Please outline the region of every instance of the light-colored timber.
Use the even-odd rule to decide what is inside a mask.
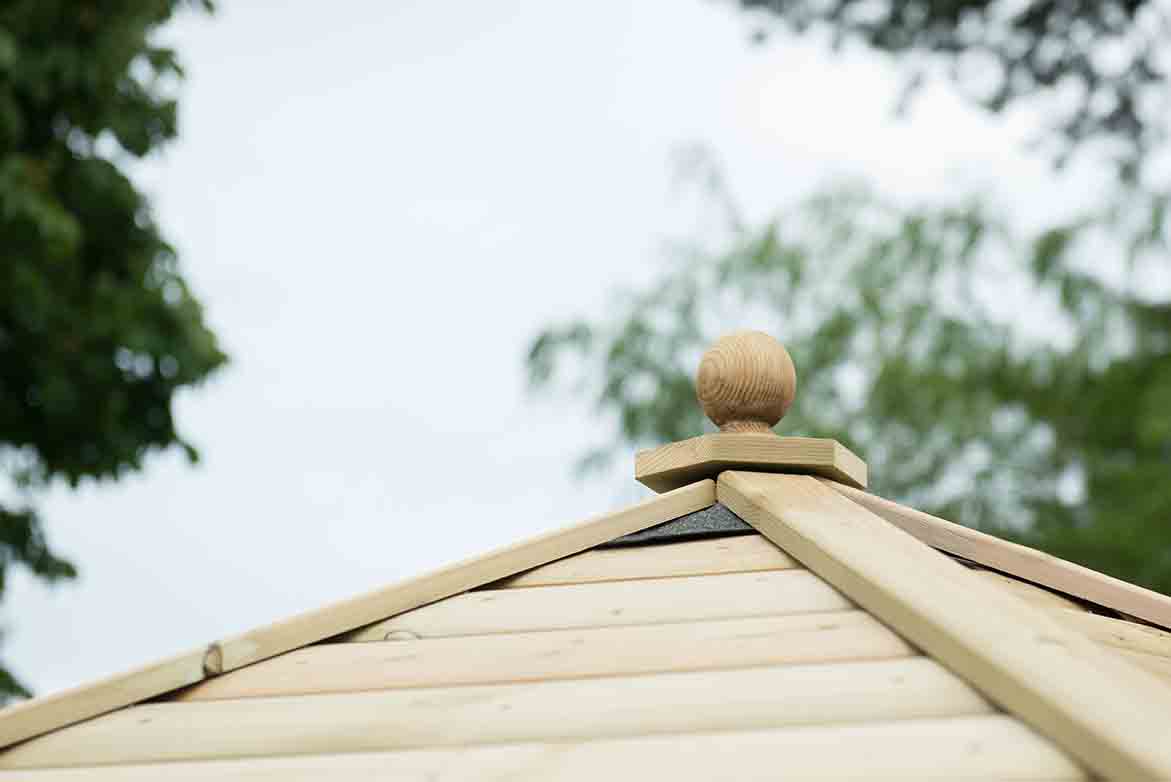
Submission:
[[[476,780],[480,782],[596,782],[602,779],[669,779],[673,782],[703,782],[733,778],[740,782],[772,782],[780,777],[804,780],[1030,780],[1083,780],[1086,775],[1048,742],[1013,719],[999,715],[929,720],[914,720],[732,732],[673,734],[575,742],[508,744],[395,752],[292,756],[206,762],[94,767],[86,769],[0,772],[0,782],[158,782],[189,782],[228,779],[238,782],[317,782],[334,779],[349,782],[436,782],[440,780]]]
[[[701,481],[676,490],[665,503],[666,495],[645,501],[626,509],[599,517],[575,526],[554,531],[506,548],[449,566],[425,575],[306,613],[218,642],[224,671],[230,671],[299,647],[325,639],[422,606],[575,553],[714,504],[714,485],[709,481]]]
[[[1027,547],[956,524],[840,483],[826,482],[844,496],[931,546],[979,564],[1110,609],[1171,629],[1171,598]]]
[[[718,499],[787,551],[941,663],[1050,738],[1093,771],[1110,779],[1154,780],[1171,778],[1171,692],[1146,672],[1100,650],[1092,641],[1063,627],[1021,599],[1015,599],[819,481],[810,477],[728,472],[719,477]]]
[[[867,468],[865,462],[835,440],[803,437],[780,437],[772,433],[734,432],[716,432],[636,453],[635,479],[657,492],[668,491],[695,481],[715,477],[725,470],[745,469],[761,472],[780,472],[813,474],[861,488],[867,486]]]
[[[1171,661],[1171,633],[1158,628],[1122,619],[1104,616],[1083,611],[1074,611],[1055,609],[1050,614],[1063,624],[1075,629],[1092,640],[1102,645],[1134,652],[1162,657]]]
[[[1040,608],[1084,612],[1085,608],[1080,604],[1069,598],[1030,583],[1018,580],[1012,577],[995,571],[972,567],[971,571],[977,576],[1003,589]]]
[[[208,649],[200,649],[171,657],[147,666],[101,680],[95,683],[15,705],[0,710],[0,746],[5,746],[148,698],[198,682],[204,678]]]
[[[0,757],[0,768],[129,764],[148,762],[392,750],[511,742],[580,740],[664,733],[677,733],[968,716],[993,713],[993,707],[963,682],[932,661],[921,657],[902,660],[758,668],[512,685],[184,703],[159,703],[132,707],[25,743]]]
[[[988,571],[975,571],[979,576],[998,576],[988,581],[1043,609],[1053,619],[1109,650],[1122,655],[1131,662],[1166,681],[1171,677],[1171,633],[1160,628],[1125,619],[1093,613],[1076,604],[1039,587]]]
[[[1117,652],[1127,660],[1168,684],[1171,685],[1171,659],[1165,656],[1121,649]]]
[[[379,622],[338,638],[347,641],[382,641],[392,633],[403,633],[419,638],[674,622],[852,609],[853,605],[838,592],[808,570],[787,570],[654,579],[469,592]]]
[[[599,516],[411,579],[215,643],[206,648],[89,685],[0,710],[0,747],[88,718],[178,689],[221,671],[229,671],[483,585],[712,505],[715,501],[714,481],[701,481],[619,511]]]
[[[913,648],[883,625],[860,610],[828,613],[697,622],[369,643],[336,643],[308,647],[208,680],[172,696],[176,700],[206,700],[407,688],[543,681],[555,679],[644,674],[673,671],[706,670],[778,664],[890,659],[914,655]]]
[[[790,569],[799,567],[798,563],[760,534],[751,534],[672,543],[592,550],[562,559],[489,585],[485,588],[499,589],[601,582],[648,578],[659,578]]]

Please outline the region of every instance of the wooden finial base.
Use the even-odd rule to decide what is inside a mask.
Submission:
[[[743,331],[720,338],[702,357],[697,377],[697,395],[706,415],[722,430],[636,454],[636,480],[661,493],[706,478],[716,478],[723,470],[736,469],[764,472],[788,472],[820,475],[860,489],[867,487],[867,464],[835,440],[798,437],[778,437],[772,430],[792,405],[796,389],[796,372],[787,350],[770,335],[756,331]]]
[[[640,452],[636,455],[635,476],[639,482],[660,493],[707,478],[715,478],[722,472],[729,469],[810,474],[829,478],[863,490],[867,485],[867,464],[839,442],[831,439],[796,437],[780,437],[773,433],[721,432],[708,434]]]

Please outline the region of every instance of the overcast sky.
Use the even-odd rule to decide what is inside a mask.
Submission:
[[[543,324],[575,314],[604,314],[609,290],[653,277],[665,241],[693,236],[696,211],[677,195],[672,161],[681,147],[704,142],[723,163],[734,194],[757,217],[842,177],[865,178],[886,193],[910,199],[982,189],[1027,212],[1074,197],[1053,187],[1044,162],[1024,157],[1022,143],[1033,125],[1024,119],[991,122],[939,88],[928,91],[908,122],[891,117],[899,81],[884,61],[856,53],[831,58],[817,41],[779,37],[763,48],[748,44],[749,21],[726,2],[695,0],[451,3],[397,2],[286,3],[224,0],[215,18],[187,16],[168,30],[190,73],[182,92],[181,139],[137,173],[233,361],[213,382],[180,398],[178,423],[205,456],[195,469],[173,454],[152,459],[145,474],[119,483],[55,492],[43,503],[52,542],[82,568],[77,583],[51,591],[16,576],[5,600],[5,659],[40,693],[76,685],[637,500],[632,456],[614,481],[574,482],[571,463],[604,426],[571,400],[538,401],[526,393],[522,361],[527,342]]]

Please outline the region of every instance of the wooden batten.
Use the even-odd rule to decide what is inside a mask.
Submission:
[[[207,671],[209,649],[198,649],[84,686],[22,703],[0,710],[0,746],[7,746],[28,738],[174,690],[199,682],[215,671]]]
[[[1057,622],[1079,633],[1105,649],[1124,658],[1166,682],[1171,681],[1171,633],[1154,626],[1092,612],[1071,601],[1042,588],[994,572],[976,570],[977,575],[1044,611]]]
[[[1171,629],[1171,598],[1055,557],[942,519],[840,483],[826,481],[827,484],[847,498],[931,546],[981,565],[1166,628]]]
[[[814,478],[730,472],[719,476],[718,499],[832,585],[994,700],[1052,739],[1096,773],[1112,779],[1158,780],[1171,778],[1171,691],[1143,670],[1103,651],[1088,639],[1064,627],[1028,603],[1016,599]]]

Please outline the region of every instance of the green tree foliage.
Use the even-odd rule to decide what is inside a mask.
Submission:
[[[51,552],[31,497],[57,479],[74,487],[85,478],[112,479],[141,468],[149,451],[178,445],[194,460],[197,452],[176,432],[171,407],[175,391],[200,381],[226,360],[177,268],[175,253],[160,234],[146,199],[124,172],[128,160],[150,154],[176,135],[176,105],[172,92],[182,74],[173,51],[152,44],[152,35],[186,3],[175,0],[113,0],[99,3],[70,0],[10,0],[0,6],[0,290],[0,469],[10,485],[0,508],[0,591],[10,566],[22,566],[48,582],[75,576],[74,565]],[[11,674],[0,669],[0,699],[28,692]]]
[[[1145,155],[1166,141],[1168,48],[1171,44],[1171,19],[1166,6],[1153,0],[1029,0],[1021,3],[1002,0],[738,0],[741,6],[759,14],[758,39],[763,39],[776,23],[795,33],[821,29],[830,32],[835,43],[858,42],[877,52],[896,56],[908,68],[908,95],[941,66],[965,95],[989,110],[997,111],[1038,98],[1050,116],[1058,160],[1087,141],[1109,143],[1125,176],[1134,178]]]
[[[788,344],[799,373],[797,401],[781,427],[785,432],[839,438],[867,458],[878,493],[1171,594],[1171,283],[1165,185],[1149,163],[1163,148],[1164,74],[1171,37],[1155,3],[1119,0],[1089,3],[904,0],[740,0],[797,32],[819,27],[912,64],[948,65],[963,88],[963,63],[971,57],[994,64],[991,91],[973,96],[993,112],[1027,99],[1055,100],[1060,156],[1101,141],[1111,149],[1120,184],[1110,207],[1028,234],[980,198],[916,207],[888,203],[863,187],[835,188],[756,226],[743,223],[713,167],[705,173],[715,201],[729,218],[724,238],[681,249],[652,284],[620,294],[604,318],[552,325],[532,343],[527,364],[533,386],[547,391],[567,379],[617,426],[611,439],[583,458],[585,468],[603,463],[617,450],[683,439],[704,430],[691,378],[703,349],[723,331],[746,327],[767,329]]]
[[[1137,236],[1131,273],[1109,283],[1090,271],[1103,235],[1121,230],[1113,215],[1097,215],[1031,236],[1017,236],[1000,217],[978,202],[915,209],[894,207],[855,187],[822,194],[760,226],[735,227],[724,251],[683,254],[652,285],[620,295],[605,322],[580,320],[551,328],[536,338],[529,356],[530,379],[539,387],[567,378],[617,425],[612,442],[585,456],[582,467],[598,466],[626,445],[649,446],[697,435],[707,426],[695,398],[693,376],[702,352],[720,333],[750,324],[783,337],[798,368],[798,399],[780,427],[786,433],[837,438],[868,459],[875,492],[1165,592],[1171,592],[1171,399],[1171,301],[1149,299],[1135,282],[1165,260],[1151,255],[1151,236]]]

